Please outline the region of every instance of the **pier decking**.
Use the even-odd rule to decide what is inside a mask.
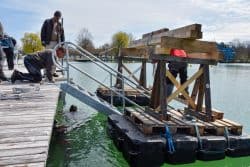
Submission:
[[[59,88],[55,85],[47,84],[41,85],[39,84],[33,85],[29,83],[23,84],[11,84],[3,81],[0,85],[0,166],[31,167],[44,167],[46,163],[53,126],[54,118],[56,111],[57,103],[59,95]]]

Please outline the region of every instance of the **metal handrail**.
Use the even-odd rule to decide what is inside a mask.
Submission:
[[[71,67],[75,69],[93,80],[111,91],[111,105],[113,105],[113,92],[123,98],[123,111],[125,107],[125,101],[127,101],[134,105],[143,110],[143,107],[140,106],[131,100],[126,97],[125,94],[124,87],[125,79],[135,85],[138,86],[137,84],[121,73],[115,70],[106,64],[100,59],[95,56],[86,50],[75,44],[71,42],[61,42],[54,47],[53,53],[55,56],[56,52],[56,48],[58,48],[60,46],[64,45],[66,49],[66,67],[63,67],[63,65],[61,65],[54,59],[57,57],[53,56],[52,57],[53,61],[56,65],[56,66],[64,71],[67,71],[67,81],[69,84],[69,67]],[[122,80],[122,93],[117,92],[117,91],[112,88],[112,85],[110,85],[110,88],[104,84],[100,81],[99,81],[86,72],[80,69],[69,63],[69,44],[75,46],[75,48],[74,49],[82,55],[86,57],[92,62],[98,66],[102,69],[110,74],[110,80],[112,80],[112,76],[114,76],[121,80]],[[125,83],[127,84],[137,91],[144,95],[144,96],[149,97],[149,96],[141,92],[137,89],[133,87],[127,82]]]
[[[83,56],[85,56],[89,59],[94,63],[99,66],[100,68],[99,64],[94,61],[94,60],[98,60],[96,61],[102,64],[101,65],[105,66],[107,68],[115,73],[116,73],[116,75],[118,74],[124,78],[128,81],[137,86],[146,92],[150,93],[150,92],[141,86],[136,83],[126,76],[119,72],[115,70],[102,61],[102,60],[95,56],[93,54],[79,46],[71,42],[63,42],[69,44],[70,44],[74,46],[82,52],[86,54]],[[104,70],[108,72],[109,72],[108,70],[103,68],[103,70]],[[118,78],[121,79],[123,78]],[[89,55],[86,55],[87,54]],[[93,58],[90,58],[91,57]]]
[[[123,75],[121,76],[123,77],[119,77],[119,75],[116,75],[121,73],[117,72],[118,71],[114,71],[118,74],[115,74],[108,70],[103,68],[104,67],[100,66],[101,65],[97,63],[91,58],[90,58],[86,55],[83,55],[90,59],[92,61],[90,62],[92,62],[104,70],[109,73],[113,76],[114,76],[119,79],[122,80],[124,80],[122,79],[126,77]],[[144,96],[148,98],[149,98],[151,97],[141,91],[133,87],[129,82],[125,82],[126,84],[138,92]],[[75,49],[78,53],[82,54],[84,54],[79,51],[80,50]],[[147,90],[146,91],[147,93],[151,93]],[[131,84],[136,84],[134,85],[138,86],[137,84],[133,83]],[[127,80],[130,81],[132,80]]]
[[[100,81],[96,79],[86,72],[82,70],[71,64],[68,65],[73,68],[79,72],[85,75],[93,80],[99,84],[110,90],[116,94],[120,96],[124,99],[126,100],[137,107],[143,110],[144,108],[140,106],[131,100],[129,99],[125,96],[124,95],[123,93],[120,93],[115,90],[112,88],[110,88],[104,84]]]

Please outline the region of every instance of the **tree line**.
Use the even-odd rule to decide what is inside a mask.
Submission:
[[[230,47],[234,50],[235,54],[234,60],[232,61],[237,62],[241,62],[245,63],[250,62],[250,41],[240,41],[239,39],[236,39],[232,40],[232,41],[228,43],[229,47]]]

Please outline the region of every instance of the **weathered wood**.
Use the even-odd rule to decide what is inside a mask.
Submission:
[[[140,77],[139,84],[146,89],[147,87],[147,81],[146,70],[147,72],[146,64],[146,60],[143,60],[142,62],[142,66],[140,74]]]
[[[196,98],[198,93],[199,85],[200,81],[198,77],[195,81],[191,95],[192,100],[195,101],[196,101]]]
[[[118,58],[118,70],[119,74],[118,72],[115,86],[117,88],[122,88],[122,74],[121,76],[122,72],[122,59],[121,54],[121,50],[119,47]]]
[[[5,167],[44,167],[45,166],[45,162],[39,162],[37,163],[30,163],[20,164],[16,165],[18,164],[12,165],[5,165]]]
[[[146,135],[150,135],[160,133],[160,132],[163,133],[165,132],[165,128],[164,124],[160,121],[158,120],[146,113],[141,111],[140,112],[132,108],[130,108],[126,107],[125,110],[124,114],[126,118],[130,121]]]
[[[6,157],[0,157],[0,166],[10,165],[30,163],[44,162],[44,158],[45,160],[47,156],[44,152],[44,154],[40,154],[28,155]]]
[[[3,150],[9,150],[11,151],[12,149],[27,148],[42,147],[48,147],[49,143],[48,141],[33,141],[31,142],[26,142],[14,143],[0,144],[0,153],[2,149]]]
[[[217,63],[217,61],[215,60],[204,59],[190,58],[183,57],[171,56],[168,54],[153,54],[151,55],[150,55],[149,59],[155,61],[166,61],[183,62],[190,64],[205,64],[216,65]]]
[[[49,141],[50,136],[48,135],[41,136],[37,135],[38,136],[27,136],[21,137],[23,136],[14,137],[10,137],[0,138],[0,144],[12,143],[25,142],[40,141]]]
[[[186,53],[207,53],[209,56],[208,60],[212,59],[213,60],[221,60],[217,46],[215,42],[201,41],[199,40],[185,39],[170,37],[163,36],[165,37],[161,37],[161,49],[163,49],[164,50],[164,53],[161,53],[158,49],[157,54],[169,54],[169,50],[172,48],[181,49],[185,50]],[[168,51],[168,53],[165,52],[166,51]]]
[[[142,59],[148,59],[149,55],[148,50],[147,48],[122,48],[121,51],[121,55],[123,59],[123,60],[127,57],[134,57]]]
[[[198,69],[200,70],[198,71],[191,77],[182,85],[178,88],[180,89],[178,89],[167,98],[167,103],[168,103],[172,100],[180,93],[190,84],[196,79],[201,76],[203,72],[203,68],[200,68],[202,69]]]
[[[7,84],[1,85],[0,83],[1,88],[0,92],[6,94],[7,100],[0,100],[0,166],[34,167],[45,166],[47,158],[48,149],[54,121],[54,117],[56,110],[57,103],[59,95],[59,89],[54,85],[34,85],[40,87],[40,91],[35,91],[35,87],[26,83],[25,84],[21,83],[22,84],[8,85]],[[8,99],[13,93],[12,88],[24,88],[21,90],[29,91],[25,93],[21,93],[22,98],[19,100],[12,99]]]
[[[160,61],[158,64],[160,65],[160,86],[159,84],[160,88],[160,111],[164,118],[167,118],[167,106],[168,102],[165,100],[167,97],[167,92],[166,87],[167,89],[166,78],[165,74],[166,72],[166,63],[164,61]]]
[[[202,110],[203,101],[204,95],[204,74],[203,74],[198,78],[200,82],[199,83],[199,87],[198,91],[199,89],[198,94],[197,105],[196,110],[197,112],[201,112]],[[199,68],[202,68],[202,64],[201,67]]]
[[[13,149],[10,151],[9,149],[1,150],[0,153],[0,157],[7,157],[14,156],[27,155],[40,154],[47,153],[48,149],[47,151],[47,147],[35,147],[31,148],[21,148]]]
[[[205,100],[205,110],[207,115],[211,117],[212,116],[211,107],[212,109],[211,101],[211,97],[210,82],[209,71],[209,67],[208,65],[204,65],[204,75],[203,73],[204,79],[204,84]]]
[[[194,109],[196,108],[196,106],[194,100],[190,97],[189,96],[185,90],[185,89],[180,93],[182,93],[185,98],[186,98],[189,105]],[[167,70],[166,75],[170,80],[176,87],[177,89],[181,86],[172,74],[168,71]]]
[[[160,33],[156,33],[152,32],[144,35],[144,38],[137,40],[133,41],[130,45],[129,48],[139,47],[143,47],[151,45],[156,45],[161,43],[161,37],[166,36],[170,37],[183,38],[196,39],[200,39],[202,38],[201,25],[199,24],[193,24],[187,26],[175,29],[168,31],[163,31]]]
[[[161,34],[169,31],[169,29],[167,28],[163,28],[155,31],[151,31],[153,32],[147,33],[142,35],[142,38],[146,38],[151,37],[156,35],[160,35]]]
[[[160,105],[159,100],[160,102],[160,86],[159,88],[160,80],[160,66],[161,65],[157,64],[156,72],[155,72],[153,85],[150,101],[150,108],[156,109],[154,108],[156,108]]]

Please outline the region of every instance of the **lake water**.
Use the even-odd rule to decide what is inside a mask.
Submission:
[[[62,113],[62,117],[65,119],[64,122],[68,127],[66,135],[64,137],[58,136],[52,138],[51,147],[47,167],[127,167],[129,166],[121,154],[114,145],[107,135],[106,128],[107,118],[93,109],[82,103],[70,96],[66,94],[66,104]],[[218,64],[220,65],[210,67],[211,90],[212,102],[212,107],[218,109],[224,112],[224,117],[235,121],[243,125],[243,133],[250,134],[250,64]],[[197,160],[195,163],[182,165],[173,165],[165,164],[164,167],[170,166],[183,167],[250,167],[250,155],[249,157],[235,158],[227,158],[223,160],[206,162],[200,161]],[[108,74],[95,66],[94,64],[88,62],[84,63],[76,63],[75,65],[95,76],[102,82],[108,84],[109,80]],[[72,70],[70,74],[73,78],[74,82],[94,92],[98,86],[98,84],[77,72]],[[153,64],[147,64],[147,71],[148,85],[152,85],[153,79]],[[68,112],[69,108],[72,104],[77,105],[79,111],[73,114]],[[136,63],[127,63],[126,66],[128,66],[132,71],[138,68],[140,64]],[[194,65],[190,65],[188,69],[189,76],[197,70],[198,66]],[[111,67],[115,68],[117,67],[116,63],[108,63]],[[180,107],[181,105],[174,103],[172,105]]]

